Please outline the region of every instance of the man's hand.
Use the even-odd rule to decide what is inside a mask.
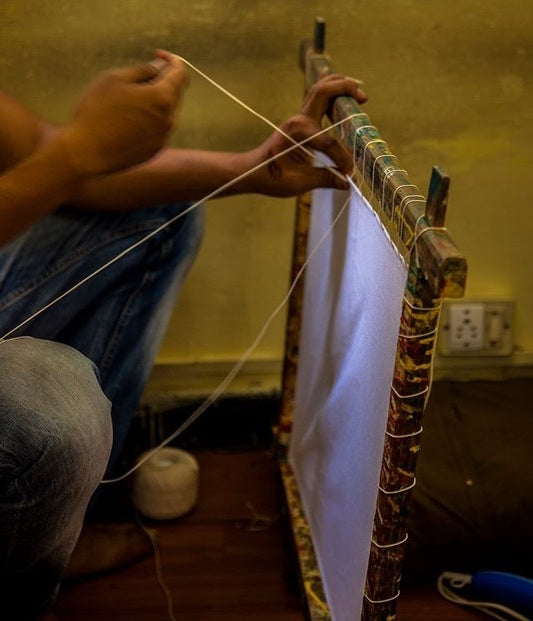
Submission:
[[[325,168],[315,168],[307,155],[300,150],[296,149],[250,174],[246,173],[294,144],[276,131],[261,145],[248,152],[232,153],[177,149],[164,149],[150,160],[116,174],[92,176],[78,184],[75,192],[69,199],[70,204],[87,209],[133,209],[161,203],[181,200],[196,201],[225,187],[219,195],[250,193],[260,193],[272,196],[292,196],[316,187],[348,188],[348,184],[341,175],[352,172],[352,154],[329,134],[322,134],[305,145],[329,156],[341,174],[340,178]],[[315,135],[321,128],[321,120],[334,98],[342,95],[353,96],[360,104],[367,100],[358,80],[332,74],[320,81],[310,92],[299,113],[284,123],[282,128],[292,139],[299,141]],[[135,143],[136,148],[144,145]],[[165,61],[169,55],[162,55]]]
[[[117,171],[145,161],[151,157],[163,147],[173,125],[175,112],[186,83],[186,72],[184,64],[175,56],[166,52],[159,52],[157,60],[137,67],[108,71],[89,86],[70,123],[61,130],[58,139],[63,143],[68,158],[75,170],[81,175],[92,175]]]
[[[251,176],[248,182],[252,191],[274,196],[291,196],[318,187],[330,187],[344,189],[348,187],[347,182],[327,169],[313,167],[311,159],[300,149],[296,149],[281,157]],[[350,96],[360,103],[364,103],[368,98],[361,88],[361,82],[349,77],[333,74],[323,78],[311,88],[299,114],[287,120],[280,128],[297,143],[321,131],[321,121],[333,98],[340,96]],[[306,143],[305,147],[323,152],[332,160],[340,173],[349,174],[352,170],[352,156],[348,150],[330,134],[324,133]],[[266,160],[290,147],[293,143],[276,131],[261,145],[250,153],[250,166]]]

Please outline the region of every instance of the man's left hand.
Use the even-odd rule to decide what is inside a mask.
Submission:
[[[353,166],[352,156],[348,149],[328,133],[323,133],[305,143],[305,147],[322,152],[332,160],[336,169],[342,175],[337,175],[327,168],[321,167],[314,167],[311,159],[302,149],[298,148],[280,157],[252,175],[250,179],[253,191],[278,197],[295,195],[319,187],[347,189],[348,185],[343,176],[351,173]],[[281,129],[295,141],[300,142],[320,132],[322,119],[333,99],[340,96],[353,97],[360,105],[368,99],[361,87],[361,81],[336,74],[331,74],[318,81],[310,90],[304,102],[300,113],[290,118],[281,125]],[[278,132],[274,132],[264,143],[250,153],[257,164],[265,161],[295,144]]]

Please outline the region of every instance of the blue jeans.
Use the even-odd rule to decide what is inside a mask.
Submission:
[[[113,467],[147,379],[179,289],[199,247],[203,226],[202,211],[196,210],[184,216],[20,329],[0,344],[0,610],[17,610],[12,619],[27,619],[53,599],[63,571],[80,532],[88,503],[102,477],[113,474]],[[0,252],[0,337],[134,242],[185,209],[186,205],[166,205],[143,211],[98,213],[64,208],[39,223]]]

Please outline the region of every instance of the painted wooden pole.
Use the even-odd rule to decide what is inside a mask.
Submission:
[[[394,241],[406,259],[409,267],[400,324],[376,509],[363,605],[362,621],[395,621],[407,531],[406,527],[422,433],[422,419],[432,380],[432,367],[441,297],[463,297],[467,270],[465,258],[458,250],[444,226],[449,180],[445,172],[437,168],[433,169],[427,202],[402,168],[368,117],[352,98],[340,97],[335,100],[330,116],[333,122],[356,115],[339,128],[339,137],[353,153],[359,172],[359,180],[369,191],[369,198]],[[295,543],[298,550],[308,618],[314,621],[329,621],[330,617],[307,523],[303,513],[295,481],[286,458],[292,426],[304,287],[302,280],[293,292],[289,306],[278,437],[280,464]],[[306,91],[321,76],[332,72],[330,61],[324,52],[325,22],[316,20],[314,42],[304,42],[300,49],[300,64],[304,72]],[[310,195],[298,198],[294,243],[292,275],[296,275],[305,261],[310,217]]]
[[[278,455],[281,460],[286,460],[293,420],[295,391],[298,363],[298,357],[301,328],[304,284],[304,276],[301,276],[292,292],[289,300],[286,323],[284,356],[281,387],[281,395],[277,434],[277,445]],[[297,198],[295,218],[291,275],[292,283],[306,261],[311,207],[311,193],[305,193]]]

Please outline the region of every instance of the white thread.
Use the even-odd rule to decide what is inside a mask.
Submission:
[[[400,541],[390,544],[384,544],[386,545],[378,544],[372,537],[371,539],[371,543],[375,546],[381,549],[384,549],[391,548],[399,546],[403,544],[407,541],[409,537],[407,533],[404,538]]]
[[[391,212],[391,218],[394,222],[395,202],[397,193],[403,188],[409,187],[418,189],[417,185],[411,184],[405,184],[398,186],[395,190],[392,197]],[[417,196],[422,196],[420,195],[414,195]],[[400,205],[401,207],[401,202]]]
[[[420,231],[416,235],[416,230],[419,223],[426,217],[422,214],[416,221],[414,230],[415,236],[409,247],[409,255],[412,251],[414,247],[415,251],[415,255],[416,265],[419,269],[420,265],[419,262],[418,249],[417,244],[420,237],[424,234],[431,231],[439,231],[443,232],[447,231],[447,227],[426,227]]]
[[[367,201],[359,187],[354,183],[352,179],[349,179],[350,184],[363,201],[363,204],[369,209],[376,219],[383,233],[396,254],[406,269],[408,269],[408,263],[406,259],[400,251],[392,239],[389,231],[382,220],[379,215],[372,206],[369,201]],[[354,133],[353,146],[353,161],[356,161],[357,138],[357,134],[360,130],[370,128],[376,129],[373,125],[359,127]],[[362,180],[364,183],[364,162],[363,165],[363,171]]]
[[[260,119],[277,132],[296,145],[301,145],[296,140],[267,118],[252,108],[222,86],[194,65],[182,57],[178,57],[188,66],[196,72],[211,84],[231,99],[237,103],[253,115]],[[329,164],[327,160],[320,152],[314,153],[305,148],[301,147],[304,152],[312,159],[317,156],[323,163]],[[344,176],[336,170],[328,165],[325,166],[331,172],[344,180]],[[334,124],[337,125],[343,123],[352,118],[362,113],[355,113],[345,118],[340,123]]]
[[[387,144],[385,140],[381,139],[375,139],[366,143],[364,149],[363,153],[362,168],[363,182],[365,182],[365,178],[366,154],[367,148],[373,144],[380,143],[382,143]],[[373,187],[371,187],[371,193],[373,193]]]
[[[417,231],[419,225],[425,217],[425,214],[421,214],[416,220],[413,232],[413,243],[415,242]],[[420,266],[419,261],[418,248],[415,243],[415,264],[418,269]],[[412,246],[409,246],[406,242],[406,246],[412,250]]]
[[[355,138],[354,139],[354,146],[355,146],[357,138],[358,133],[362,130],[365,129],[374,129],[377,133],[377,129],[375,126],[371,125],[364,125],[357,128],[354,133]]]
[[[11,334],[22,327],[104,270],[167,227],[197,207],[202,203],[216,196],[242,179],[279,158],[339,125],[362,113],[355,113],[346,117],[311,136],[301,141],[297,142],[272,123],[254,111],[187,61],[183,60],[206,79],[235,101],[269,124],[295,144],[283,151],[268,159],[216,189],[167,222],[162,225],[122,252],[36,312],[1,337],[0,341],[4,340]],[[211,395],[178,429],[159,445],[147,453],[144,458],[124,474],[119,477],[101,481],[101,483],[111,483],[121,481],[138,469],[157,452],[173,440],[197,419],[222,393],[235,377],[256,347],[274,318],[282,309],[309,261],[339,219],[348,203],[348,199],[331,225],[315,247],[296,276],[286,296],[270,316],[249,348]],[[338,176],[339,172],[332,168],[327,168]],[[353,186],[352,180],[346,177],[349,183]]]
[[[389,232],[379,216],[370,203],[366,199],[362,193],[359,187],[350,179],[348,179],[352,188],[359,196],[361,198],[364,205],[373,215],[376,219],[378,224],[393,250],[406,269],[408,268],[408,266],[405,258],[399,250],[394,242],[391,237]]]
[[[405,212],[408,206],[412,203],[422,203],[426,206],[426,201],[425,197],[421,196],[421,198],[411,197],[406,202],[402,209],[401,216],[401,222],[400,220],[401,225],[400,234],[402,238],[405,225]]]
[[[422,195],[409,195],[404,197],[400,203],[398,214],[398,220],[397,227],[400,237],[403,237],[403,232],[405,211],[408,205],[413,202],[423,202],[425,205],[425,197]]]
[[[382,158],[387,157],[391,157],[398,161],[396,156],[395,155],[390,153],[385,153],[387,154],[381,154],[376,157],[373,164],[372,174],[371,189],[371,195],[374,196],[374,187],[375,173],[376,163]],[[381,203],[381,208],[383,208],[383,206]],[[383,183],[382,186],[383,188]]]
[[[408,399],[420,396],[426,395],[424,402],[424,408],[426,407],[430,396],[433,379],[434,369],[434,357],[432,357],[428,382],[428,386],[421,392],[408,395],[400,395],[392,384],[391,388],[398,399]],[[372,210],[389,242],[406,267],[407,267],[407,262],[394,243],[387,229],[375,211],[367,201],[362,201]],[[353,155],[354,169],[356,164],[357,136],[358,132],[364,129],[376,129],[375,126],[369,125],[360,127],[354,132],[353,147]],[[403,169],[387,169],[384,175],[382,186],[382,198],[381,205],[383,211],[385,181],[396,172],[407,172]],[[391,219],[394,219],[394,212],[396,196],[399,190],[403,188],[410,187],[418,189],[416,185],[412,184],[402,184],[396,188],[393,194],[391,206]],[[399,222],[403,225],[403,202],[407,199],[418,199],[425,202],[425,197],[422,195],[409,195],[401,200],[399,211]],[[414,310],[431,311],[436,310],[440,315],[440,304],[436,307],[428,308],[416,307],[409,302],[404,295],[404,300],[410,308]],[[365,180],[365,163],[366,147],[368,143],[365,147],[363,155],[363,168],[362,173],[363,183]],[[403,436],[396,436],[389,434],[392,437],[410,437],[422,433],[422,427],[419,431]],[[361,191],[355,183],[351,182],[353,189],[364,199]],[[415,224],[415,233],[420,220],[420,217]],[[412,246],[408,248],[408,256],[412,251]],[[416,244],[419,234],[412,242]],[[372,194],[374,190],[373,187],[374,178],[372,178]],[[416,260],[418,265],[418,254]],[[405,336],[407,338],[415,338]]]
[[[301,141],[297,142],[264,117],[250,108],[187,61],[182,60],[232,99],[244,107],[293,142],[292,146],[275,155],[221,186],[170,220],[159,227],[103,265],[2,336],[0,342],[76,290],[88,281],[103,271],[164,229],[206,201],[216,196],[250,174],[312,140],[319,136],[363,113],[355,113],[346,117],[311,136]],[[256,338],[240,359],[211,395],[178,429],[159,445],[147,453],[145,457],[124,474],[119,477],[101,481],[101,483],[111,483],[121,481],[138,469],[157,452],[173,440],[197,419],[222,393],[232,381],[257,346],[270,324],[286,303],[309,261],[321,245],[337,222],[344,211],[350,199],[348,199],[333,222],[319,241],[296,276],[284,299],[274,310],[263,326]],[[345,179],[339,172],[332,168],[326,167],[333,173]],[[345,177],[352,187],[357,187],[350,178]],[[311,156],[315,155],[306,150]]]
[[[404,296],[403,300],[412,310],[419,311],[423,311],[428,312],[436,310],[438,311],[440,309],[441,305],[440,303],[433,307],[419,307],[415,306]]]
[[[415,224],[413,235],[414,233],[415,235],[417,230],[419,225],[425,217],[425,214],[421,214],[417,219],[415,223]]]
[[[157,580],[166,598],[168,614],[170,621],[177,621],[174,612],[173,600],[171,592],[164,579],[160,551],[158,541],[156,535],[142,523],[142,522],[136,514],[136,521],[148,537],[152,545],[154,552],[154,561]]]
[[[402,400],[406,400],[412,398],[421,396],[427,393],[429,389],[429,385],[423,390],[416,393],[409,394],[403,395],[399,394],[394,385],[391,385],[391,388],[394,393],[396,397]]]
[[[153,455],[176,438],[184,431],[216,401],[229,385],[253,352],[259,343],[274,319],[285,305],[310,261],[327,238],[332,230],[343,214],[350,200],[350,196],[348,198],[331,224],[311,251],[302,266],[297,273],[285,296],[268,318],[252,343],[226,376],[215,389],[211,395],[202,403],[180,427],[156,447],[147,453],[146,457],[138,462],[134,467],[130,468],[127,472],[120,476],[112,479],[102,480],[101,483],[113,483],[118,482],[126,478],[136,470]]]
[[[357,166],[357,163],[355,155],[356,151],[355,146],[356,134],[354,134],[353,142],[352,155],[352,166],[354,173]],[[351,118],[360,117],[358,116],[363,116],[367,117],[367,121],[369,120],[367,114],[362,112],[360,113],[353,114]],[[363,127],[371,127],[368,125],[364,125],[359,128],[359,129]]]
[[[415,245],[420,237],[424,234],[431,231],[435,231],[446,232],[448,228],[444,227],[436,227],[428,226],[423,229],[416,234],[416,236],[411,245]],[[426,216],[422,215],[421,214],[417,220],[415,227],[415,232],[419,222]]]
[[[252,352],[272,320],[282,308],[286,302],[309,261],[315,252],[343,213],[348,201],[343,206],[333,223],[328,229],[306,261],[298,273],[282,303],[276,308],[267,321],[260,332],[258,338],[254,341],[241,360],[242,364],[235,365],[234,369],[239,370]],[[265,122],[283,135],[292,142],[295,148],[301,147],[308,140],[297,142],[263,116],[258,113],[246,105],[233,95],[221,87],[204,73],[200,71],[189,62],[182,58],[185,63],[196,71],[211,83],[221,90],[232,99],[237,102],[250,112]],[[0,338],[1,341],[28,322],[86,282],[90,278],[96,275],[124,256],[127,253],[124,251],[89,276],[47,305],[37,313],[33,315],[15,328]],[[169,591],[164,582],[162,575],[160,557],[157,542],[151,533],[143,527],[150,539],[154,548],[156,563],[156,571],[159,582],[167,597],[169,616],[174,621],[172,598]],[[158,447],[150,452],[137,466],[118,478],[101,482],[108,483],[121,480],[139,468],[151,458],[157,450],[162,448],[178,435],[184,427],[185,423]],[[367,600],[374,604],[386,603],[397,599],[400,594],[400,590],[394,597],[383,600],[371,600],[366,593],[364,595]],[[159,228],[132,246],[127,251],[129,252],[155,235],[162,227]],[[373,140],[365,145],[363,156],[363,182],[365,175],[365,165],[366,151],[367,147],[374,143],[381,142],[386,144],[384,140]],[[382,492],[386,494],[396,494],[410,489],[416,485],[416,478],[412,485],[403,489],[394,491],[386,491],[379,487]],[[195,415],[192,415],[187,422],[189,426],[206,408],[199,407]],[[207,196],[190,207],[184,212],[178,216],[181,217],[209,198]],[[378,156],[374,162],[372,177],[372,195],[374,192],[374,179],[376,160],[387,155],[386,154]],[[377,546],[382,548],[395,546],[405,542],[408,536],[406,535],[405,539],[401,542],[384,546],[379,545],[372,539],[372,543]],[[227,184],[218,189],[216,194],[212,193],[208,196],[211,198],[231,186]],[[229,381],[221,383],[226,387],[235,375],[230,372],[226,379],[231,378]],[[355,114],[330,127],[343,123],[360,114]],[[287,150],[270,159],[271,161],[287,153]],[[165,226],[169,226],[174,221],[178,219],[177,217],[170,220]],[[339,175],[338,171],[328,167],[333,173]],[[242,176],[233,180],[232,185],[238,181]],[[319,132],[309,139],[315,138],[322,132]],[[247,174],[252,174],[255,169],[251,169]],[[310,153],[307,149],[302,149],[309,155]],[[354,163],[355,161],[355,144],[354,142]],[[265,165],[270,162],[268,160],[261,165]],[[415,245],[419,236],[413,242]],[[420,234],[425,233],[424,229]],[[382,200],[383,198],[383,188],[382,190]]]
[[[353,155],[354,169],[357,165],[357,156],[356,158],[357,150],[357,140],[358,134],[361,130],[368,129],[374,129],[377,133],[377,129],[375,126],[371,125],[363,125],[359,127],[354,131],[353,146]],[[362,170],[363,174],[363,182],[364,180],[364,169]]]
[[[426,338],[430,336],[434,336],[437,332],[437,329],[432,330],[432,331],[421,334],[409,335],[400,333],[398,336],[401,338],[409,340],[416,340]]]
[[[302,148],[302,145],[336,126],[365,113],[355,113],[308,138],[300,142],[297,142],[264,117],[245,104],[183,58],[182,60],[189,66],[232,99],[256,116],[261,119],[292,142],[293,146],[272,157],[227,183],[192,205],[186,210],[146,236],[121,253],[65,292],[0,338],[1,341],[81,286],[90,279],[95,276],[178,219],[182,217],[202,203],[217,195],[243,178],[251,174],[255,171],[296,148]],[[122,480],[139,468],[157,452],[173,440],[195,420],[213,403],[229,384],[249,357],[268,328],[271,322],[285,304],[300,277],[311,258],[327,236],[342,214],[348,202],[343,205],[338,215],[313,250],[295,278],[286,296],[266,321],[255,340],[230,372],[213,393],[176,431],[157,447],[150,451],[143,460],[120,477],[103,481],[101,483],[110,483]],[[396,248],[377,214],[372,210],[394,248],[405,265],[405,259]],[[355,159],[357,135],[360,130],[375,126],[362,126],[356,130],[354,141],[354,163]],[[364,156],[369,145],[375,142],[386,142],[383,140],[375,140],[365,145]],[[363,196],[352,180],[348,178],[349,183]],[[333,173],[340,176],[337,170],[329,168]],[[365,156],[363,160],[363,179],[364,179]],[[304,148],[307,154],[312,154]]]
[[[407,434],[400,434],[402,435],[393,434],[390,432],[386,430],[386,435],[392,438],[397,439],[405,439],[419,435],[423,432],[423,427],[420,427],[417,431]]]
[[[406,169],[398,169],[390,168],[385,171],[384,177],[382,183],[382,192],[381,203],[384,208],[384,197],[385,187],[386,183],[393,174],[400,172],[407,173]],[[394,204],[394,197],[393,202],[391,210],[391,218],[393,214]],[[393,197],[396,196],[394,192]]]
[[[248,176],[279,158],[289,153],[318,136],[345,122],[352,117],[348,117],[291,146],[277,154],[271,157],[224,184],[187,208],[183,211],[158,227],[114,257],[54,299],[46,305],[28,317],[6,333],[0,339],[2,341],[79,288],[94,277],[143,244],[169,226],[196,208],[201,204],[215,197]]]
[[[391,602],[399,598],[400,594],[399,590],[398,593],[394,596],[386,599],[380,600],[374,600],[369,597],[365,592],[364,596],[366,600],[373,604],[382,604]]]
[[[509,621],[509,617],[518,621],[531,621],[531,619],[526,617],[515,611],[503,605],[493,602],[487,602],[472,600],[468,600],[460,596],[445,585],[445,580],[449,580],[451,576],[456,576],[447,572],[440,575],[437,584],[438,591],[447,600],[455,604],[476,608],[488,615],[501,621]],[[502,612],[506,616],[501,616],[494,611]],[[469,583],[465,582],[462,586]]]
[[[388,491],[384,489],[380,486],[378,486],[378,489],[383,493],[387,495],[394,495],[402,493],[408,491],[416,486],[416,478],[414,478],[413,482],[409,485],[403,488],[397,490],[389,491]]]
[[[210,83],[255,116],[263,121],[294,144],[292,146],[282,151],[216,189],[188,208],[153,231],[80,281],[2,336],[0,338],[0,342],[8,337],[84,284],[157,234],[164,229],[203,203],[217,196],[224,191],[256,171],[295,149],[300,148],[311,158],[316,156],[324,162],[324,158],[320,152],[316,154],[302,147],[306,143],[355,117],[360,116],[365,113],[355,113],[335,123],[307,138],[298,142],[265,117],[243,102],[184,58],[178,57],[185,63]],[[344,180],[344,176],[331,166],[325,166],[329,171]]]
[[[151,455],[136,472],[133,487],[132,499],[135,507],[142,515],[151,519],[158,520],[176,519],[191,511],[196,504],[198,497],[198,489],[199,467],[197,460],[190,453],[176,448],[166,447],[155,455]],[[139,460],[144,460],[144,453]]]
[[[398,186],[395,190],[393,196],[393,208],[394,206],[394,202],[396,198],[396,196],[399,190],[400,190],[403,188],[410,187],[418,189],[418,188],[416,185],[412,184],[405,184]],[[417,195],[420,196],[422,195]]]
[[[433,307],[417,307],[410,303],[405,295],[402,301],[413,310],[416,311],[430,312],[437,311],[437,315],[435,325],[437,326],[433,332],[437,334],[439,321],[442,305],[440,298],[437,305]],[[426,396],[424,404],[424,408],[426,407],[431,393],[433,382],[435,359],[435,355],[431,356],[430,369],[427,388],[426,392]],[[407,398],[409,397],[399,395],[393,386],[391,387],[399,399]],[[425,216],[420,216],[417,223]],[[418,396],[425,393],[418,393]],[[431,336],[431,332],[426,334]]]

